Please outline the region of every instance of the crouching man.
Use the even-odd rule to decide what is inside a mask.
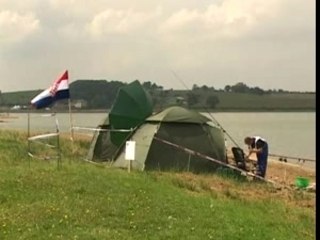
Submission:
[[[249,153],[248,152],[247,158],[249,158],[252,153],[256,153],[257,161],[257,170],[256,175],[260,176],[264,178],[266,173],[267,168],[268,154],[268,144],[266,140],[258,136],[247,136],[249,137],[245,137],[244,142],[248,147]]]

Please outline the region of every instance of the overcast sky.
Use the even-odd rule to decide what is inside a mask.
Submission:
[[[257,86],[266,89],[279,89],[299,91],[315,91],[315,0],[185,0],[181,1],[167,0],[91,0],[0,0],[0,91],[5,92],[40,89],[46,88],[67,69],[70,82],[80,79],[101,79],[128,82],[138,79],[142,82],[151,81],[166,88],[182,89],[191,88],[194,84],[220,88],[242,82],[251,87]]]

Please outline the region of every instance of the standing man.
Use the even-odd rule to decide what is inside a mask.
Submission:
[[[248,159],[252,153],[256,153],[257,161],[257,170],[256,175],[260,176],[264,178],[266,173],[268,156],[268,144],[266,140],[258,136],[254,136],[250,137],[245,137],[244,142],[248,146],[249,152],[247,156]]]

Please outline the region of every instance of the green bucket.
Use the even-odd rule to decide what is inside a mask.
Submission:
[[[295,179],[295,183],[296,187],[301,188],[305,188],[309,186],[309,179],[302,177],[298,177]]]

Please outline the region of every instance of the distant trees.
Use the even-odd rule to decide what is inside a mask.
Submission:
[[[196,94],[192,92],[188,92],[187,94],[187,98],[186,100],[189,107],[191,107],[195,105],[199,102],[199,99],[200,95],[198,94]]]
[[[164,105],[164,100],[165,100],[162,96],[166,95],[166,93],[167,92],[163,91],[163,87],[149,81],[142,83],[142,87],[151,95],[153,106],[157,105],[161,106]]]
[[[196,84],[193,84],[192,89],[194,91],[198,90],[199,88],[200,87]]]
[[[236,99],[241,98],[242,93],[249,95],[265,95],[295,93],[280,89],[264,90],[259,87],[248,87],[244,82],[239,82],[233,85],[227,85],[222,89],[216,89],[212,86],[193,84],[192,89],[191,90],[185,89],[182,90],[166,89],[159,85],[150,81],[146,81],[141,84],[144,89],[150,94],[153,101],[154,108],[158,110],[168,106],[175,105],[186,106],[190,108],[201,108],[204,106],[211,108],[218,108],[225,107],[226,103],[225,98],[230,99],[230,97]],[[82,102],[82,109],[109,109],[111,108],[120,87],[121,87],[127,84],[119,81],[94,80],[77,80],[70,84],[70,96],[73,103]],[[0,90],[0,106],[9,108],[15,105],[28,105],[31,99],[43,90],[39,89],[37,90],[5,93]],[[315,92],[308,92],[311,96],[315,94]],[[243,96],[247,98],[251,96]],[[235,105],[237,100],[234,101]]]
[[[253,87],[255,88],[252,88],[250,92],[254,94],[261,95],[267,92],[265,92],[265,91],[258,87]]]
[[[210,108],[214,109],[219,102],[220,102],[219,98],[215,95],[211,95],[207,97],[206,101],[206,105]]]
[[[248,87],[245,83],[241,82],[239,82],[232,86],[228,85],[226,85],[224,89],[226,93],[227,92],[242,93],[249,93],[261,95],[267,92],[258,87],[252,87],[254,88]]]
[[[227,92],[230,92],[231,90],[231,86],[230,85],[226,85],[224,89],[226,93]]]
[[[230,87],[231,92],[240,93],[244,93],[249,92],[249,90],[250,88],[245,84],[241,82],[238,83]]]
[[[111,107],[115,98],[119,88],[125,84],[121,82],[117,81],[111,81],[109,82],[105,80],[78,80],[70,84],[70,94],[74,100],[81,99],[87,101],[87,108],[106,108],[106,109]]]
[[[142,83],[143,88],[149,91],[159,91],[163,90],[163,87],[149,81],[145,82]]]
[[[216,89],[213,87],[208,87],[207,85],[199,86],[197,84],[193,84],[192,90],[195,91],[200,91],[198,90],[207,91],[213,91]]]
[[[3,103],[3,99],[1,89],[0,91],[0,105],[4,104]]]

